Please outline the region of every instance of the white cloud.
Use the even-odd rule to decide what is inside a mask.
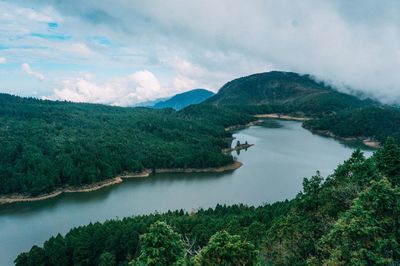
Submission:
[[[5,64],[7,61],[7,59],[3,57],[0,57],[0,64]]]
[[[33,76],[40,80],[41,81],[43,81],[45,79],[44,75],[40,73],[33,70],[32,69],[28,63],[24,63],[21,65],[21,69],[26,73],[29,75]]]
[[[114,0],[112,5],[106,0],[69,1],[43,0],[34,1],[19,0],[0,3],[0,44],[13,47],[5,50],[3,56],[16,60],[33,62],[37,59],[73,66],[73,71],[103,72],[107,69],[113,69],[113,74],[126,73],[127,69],[148,69],[165,79],[161,90],[175,86],[177,90],[185,90],[194,87],[203,87],[216,90],[227,81],[240,76],[273,69],[293,71],[312,74],[318,78],[342,87],[348,86],[388,102],[400,102],[400,50],[399,46],[400,40],[400,1],[388,0],[378,4],[373,1],[359,0],[316,1],[312,0],[254,0],[250,2],[233,0],[203,1],[160,0],[138,1]],[[56,31],[73,37],[62,44],[56,40],[43,40],[26,37],[32,32],[46,33],[46,21],[62,21]],[[111,46],[95,46],[86,39],[94,35],[108,36]]]
[[[81,77],[63,80],[62,84],[62,88],[55,89],[52,95],[47,98],[57,100],[65,100],[77,102],[86,102],[108,104],[120,106],[128,106],[140,102],[156,98],[168,96],[168,89],[163,89],[159,81],[154,74],[147,70],[143,70],[124,77],[115,78],[101,84],[95,82],[90,74]]]
[[[82,56],[89,57],[94,55],[94,52],[84,43],[75,43],[71,44],[68,44],[67,46],[67,50],[68,50],[74,54],[80,55]]]
[[[52,11],[51,9],[47,8],[42,11],[44,12],[39,12],[34,10],[30,8],[17,8],[15,11],[16,14],[20,17],[26,18],[27,19],[31,21],[38,22],[53,22],[55,18],[50,14]]]

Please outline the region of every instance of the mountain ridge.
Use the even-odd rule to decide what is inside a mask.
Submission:
[[[155,108],[172,108],[176,110],[180,110],[190,105],[194,104],[198,104],[204,101],[210,97],[214,95],[214,93],[208,90],[200,88],[196,88],[198,89],[194,89],[181,93],[177,94],[168,99],[164,101],[157,102],[157,103],[152,106]]]

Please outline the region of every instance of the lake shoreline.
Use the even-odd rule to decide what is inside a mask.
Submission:
[[[295,116],[279,114],[277,113],[272,113],[270,114],[260,114],[254,115],[254,117],[259,118],[263,118],[278,119],[295,121],[299,121],[303,122],[309,120],[313,119],[312,118],[306,117]]]
[[[366,146],[371,148],[378,149],[381,147],[381,143],[372,139],[365,137],[341,137],[327,130],[314,130],[310,128],[304,126],[304,124],[303,123],[303,127],[313,133],[319,135],[321,135],[344,141],[360,141]],[[263,114],[255,115],[256,118],[283,119],[282,120],[298,121],[301,122],[307,121],[312,119],[313,118],[305,117],[299,117],[274,113],[270,114]]]
[[[240,130],[251,127],[252,126],[254,126],[261,123],[263,121],[261,120],[255,120],[243,125],[242,123],[242,125],[238,124],[240,125],[235,125],[227,127],[223,130],[231,132],[235,131]],[[234,139],[233,137],[232,140]]]
[[[48,199],[56,197],[64,193],[75,193],[90,192],[102,189],[109,186],[116,185],[123,182],[124,179],[149,177],[152,174],[175,173],[219,173],[224,172],[233,171],[241,167],[243,163],[236,161],[231,164],[226,166],[219,167],[201,168],[174,168],[170,169],[166,168],[162,168],[151,170],[147,169],[141,172],[137,173],[129,173],[105,180],[91,184],[80,187],[66,187],[58,189],[50,193],[38,195],[39,196],[29,196],[18,194],[12,194],[0,196],[0,205],[9,204],[20,202],[28,202],[39,201]]]
[[[343,137],[336,135],[332,132],[327,130],[314,130],[303,126],[304,128],[308,130],[314,134],[325,136],[327,136],[338,140],[347,141],[360,141],[366,146],[371,148],[378,149],[381,147],[381,143],[377,141],[373,140],[369,138],[363,137]]]

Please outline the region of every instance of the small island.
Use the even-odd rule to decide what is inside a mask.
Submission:
[[[239,140],[238,140],[236,144],[236,146],[230,148],[224,149],[223,150],[224,153],[228,153],[234,151],[239,151],[244,149],[246,150],[250,147],[254,145],[255,144],[248,144],[247,140],[245,143],[241,144]]]

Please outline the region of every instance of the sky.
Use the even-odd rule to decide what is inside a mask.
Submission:
[[[144,1],[124,0],[8,0],[0,0],[0,92],[47,99],[129,106],[141,102],[165,97],[195,88],[204,88],[215,91],[232,79],[255,73],[274,70],[291,71],[311,75],[335,86],[342,91],[360,92],[386,103],[400,103],[400,0],[331,0],[217,0],[148,0]]]

